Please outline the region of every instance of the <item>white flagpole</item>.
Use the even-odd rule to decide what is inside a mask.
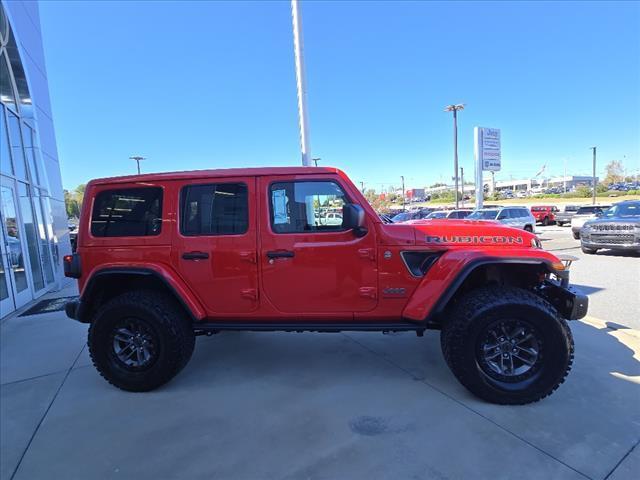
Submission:
[[[302,162],[303,166],[312,166],[310,147],[310,141],[307,111],[306,92],[306,85],[303,48],[301,14],[298,0],[291,0],[294,46],[294,53],[296,74],[299,121]]]

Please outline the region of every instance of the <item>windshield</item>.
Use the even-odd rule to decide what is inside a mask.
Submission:
[[[496,218],[498,211],[496,210],[477,210],[470,214],[467,218],[468,219],[485,220],[493,220]]]
[[[591,214],[595,212],[597,208],[592,206],[590,207],[580,207],[577,212],[576,214]]]
[[[574,212],[578,211],[578,207],[576,206],[565,206],[564,211],[565,212]]]
[[[615,205],[604,212],[603,216],[608,218],[613,217],[625,218],[640,217],[640,202],[629,203],[619,204]]]
[[[432,212],[425,218],[430,219],[437,219],[446,218],[447,214],[447,212]]]
[[[405,221],[411,219],[411,215],[408,213],[400,213],[396,215],[390,220],[395,223]]]

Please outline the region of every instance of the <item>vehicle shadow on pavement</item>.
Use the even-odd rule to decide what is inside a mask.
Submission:
[[[282,386],[296,391],[297,401],[312,402],[315,394],[347,388],[364,380],[375,383],[380,396],[400,399],[404,394],[396,390],[398,378],[405,377],[424,384],[424,415],[428,415],[430,401],[444,398],[453,405],[462,406],[573,468],[593,478],[604,478],[640,439],[640,337],[579,322],[571,322],[576,345],[575,362],[568,378],[553,395],[537,403],[524,406],[500,406],[489,404],[474,397],[459,384],[444,363],[440,350],[438,332],[429,332],[421,339],[410,333],[387,335],[364,333],[346,333],[338,338],[321,334],[223,334],[216,338],[200,340],[193,364],[167,388],[185,390],[202,387],[202,383],[209,381],[218,388],[240,388],[261,378],[275,393]],[[316,405],[326,416],[335,405]],[[392,369],[380,369],[380,362],[387,364]],[[351,340],[352,346],[344,342],[345,337]],[[383,417],[391,412],[379,412]]]
[[[600,291],[605,290],[605,288],[586,285],[584,285],[572,283],[570,287],[574,287],[580,291],[584,294],[589,295]]]

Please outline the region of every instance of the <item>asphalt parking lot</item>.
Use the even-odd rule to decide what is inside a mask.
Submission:
[[[537,226],[536,232],[541,240],[544,248],[558,254],[566,254],[574,256],[580,259],[571,266],[571,282],[590,296],[589,315],[612,323],[640,330],[640,255],[629,252],[616,252],[608,250],[600,250],[594,255],[588,255],[581,252],[579,240],[573,239],[570,228],[552,225],[547,227]]]
[[[547,227],[539,231],[545,248],[578,256],[571,280],[585,288],[591,299],[590,318],[571,323],[576,345],[576,359],[568,379],[554,395],[536,404],[519,407],[494,406],[475,399],[453,378],[442,359],[437,331],[420,338],[408,333],[388,335],[373,333],[343,334],[231,333],[198,338],[193,360],[174,381],[153,393],[135,394],[119,391],[103,381],[90,364],[85,346],[86,326],[69,320],[60,312],[6,319],[0,326],[0,414],[1,426],[0,475],[1,479],[64,479],[309,478],[408,478],[423,479],[501,478],[636,479],[640,470],[640,335],[637,326],[640,257],[601,255],[585,258],[565,228]],[[57,295],[73,294],[72,286]]]

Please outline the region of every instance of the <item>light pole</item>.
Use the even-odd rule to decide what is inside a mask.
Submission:
[[[302,162],[302,166],[311,166],[311,156],[306,95],[306,74],[305,74],[303,45],[302,26],[300,7],[298,0],[291,0],[292,19],[294,46],[294,54],[296,77],[298,104],[299,121]]]
[[[137,166],[137,173],[139,174],[141,173],[140,166],[140,161],[147,159],[145,158],[147,157],[137,156],[128,157],[136,162]]]
[[[592,202],[595,206],[596,202],[596,146],[590,147],[591,150],[592,148],[593,154],[593,163],[592,180],[593,194],[592,198]]]
[[[464,104],[452,104],[445,107],[445,111],[453,111],[454,129],[454,165],[455,187],[455,206],[457,210],[459,206],[458,193],[458,160],[457,137],[457,112],[464,109]]]
[[[402,186],[402,201],[403,211],[405,211],[405,191],[404,176],[401,176]]]
[[[460,171],[461,191],[461,196],[462,208],[464,208],[464,172],[463,167],[460,167]]]

